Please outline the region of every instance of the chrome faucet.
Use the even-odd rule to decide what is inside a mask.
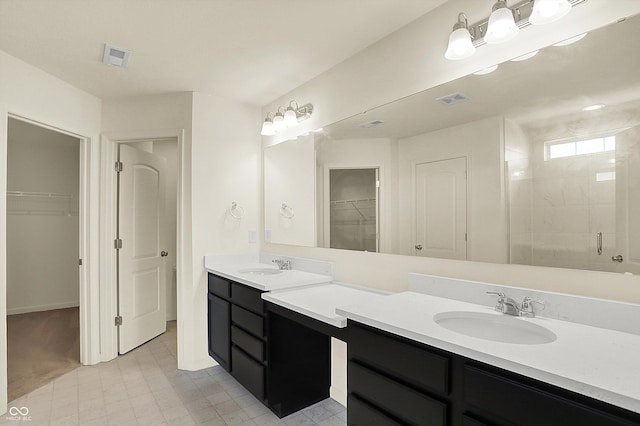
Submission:
[[[283,270],[291,270],[292,268],[291,260],[279,259],[273,259],[272,262],[278,265],[278,269]]]
[[[518,316],[520,311],[520,307],[514,299],[507,297],[505,293],[499,292],[487,291],[486,294],[499,296],[498,297],[495,308],[494,309],[499,312],[509,315]]]
[[[501,312],[508,315],[528,317],[532,318],[535,317],[535,311],[533,308],[533,303],[537,303],[544,307],[546,302],[539,300],[535,300],[528,296],[525,297],[520,305],[513,299],[507,296],[502,292],[487,291],[486,294],[499,296],[498,297],[495,308],[496,311]]]
[[[543,310],[546,304],[546,302],[539,300],[535,300],[528,296],[526,296],[523,300],[520,307],[519,311],[519,315],[524,317],[528,317],[532,318],[535,317],[535,311],[533,307],[533,303],[536,303],[542,306]]]

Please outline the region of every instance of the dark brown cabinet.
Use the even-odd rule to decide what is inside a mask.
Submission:
[[[348,367],[348,425],[397,425],[530,426],[564,426],[569,425],[592,426],[640,426],[640,414],[623,409],[586,396],[413,341],[349,320]]]
[[[261,291],[210,273],[208,277],[209,300],[208,309],[208,341],[209,353],[223,368],[231,373],[245,388],[262,401],[266,401],[266,366],[265,305],[261,297]]]

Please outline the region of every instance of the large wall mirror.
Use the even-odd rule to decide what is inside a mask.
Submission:
[[[599,29],[571,44],[548,46],[529,59],[508,61],[489,74],[471,75],[326,126],[323,131],[265,149],[265,228],[271,235],[271,242],[432,257],[634,273],[640,273],[640,53],[640,15]],[[291,164],[291,158],[297,151],[296,174],[284,179],[282,164]],[[273,185],[274,180],[286,187],[288,182],[296,189],[281,200],[282,186]],[[307,216],[292,215],[283,205],[296,208]]]

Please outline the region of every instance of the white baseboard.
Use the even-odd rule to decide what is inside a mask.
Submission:
[[[196,371],[208,368],[214,366],[218,365],[218,363],[214,361],[211,357],[206,357],[208,358],[203,358],[198,360],[194,360],[186,362],[182,365],[178,365],[178,369],[183,370],[192,371]]]
[[[340,388],[338,388],[335,386],[331,386],[330,389],[330,397],[337,402],[346,407],[347,405],[347,395],[345,390]]]
[[[57,309],[61,309],[75,307],[79,307],[79,301],[72,301],[63,303],[42,305],[22,307],[12,308],[7,307],[7,315],[21,314],[25,313],[45,311]]]

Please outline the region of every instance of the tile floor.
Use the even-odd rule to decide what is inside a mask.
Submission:
[[[346,425],[346,409],[335,401],[328,399],[280,420],[219,366],[195,372],[176,370],[176,339],[175,322],[169,324],[167,333],[112,361],[92,366],[82,366],[46,385],[10,403],[10,412],[0,417],[0,424],[55,425],[190,425],[198,424],[215,425],[319,425],[325,426]],[[29,412],[24,418],[18,411],[26,412],[25,406]]]

